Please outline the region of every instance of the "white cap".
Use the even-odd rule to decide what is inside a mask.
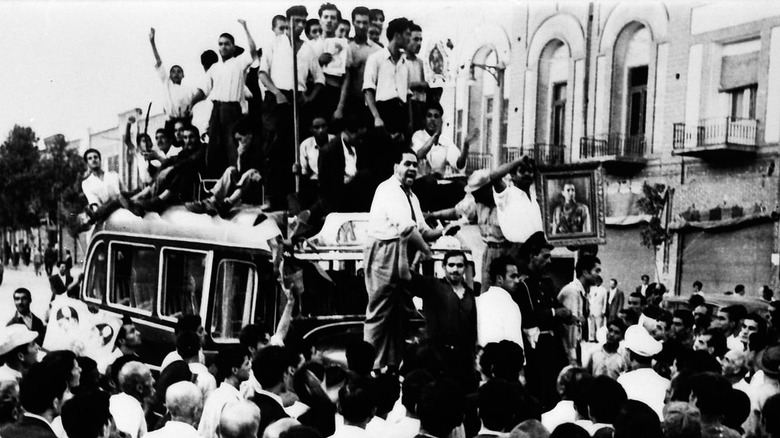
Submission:
[[[17,347],[27,344],[33,341],[38,337],[38,333],[30,330],[24,324],[13,324],[9,326],[0,328],[0,356],[8,353]]]
[[[633,325],[626,330],[625,337],[624,346],[631,351],[643,357],[652,357],[661,352],[662,350],[662,344],[656,340],[642,327],[638,325]]]

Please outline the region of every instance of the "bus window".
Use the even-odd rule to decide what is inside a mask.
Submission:
[[[214,340],[228,340],[237,339],[242,327],[252,323],[252,299],[256,292],[257,276],[255,265],[251,263],[234,260],[222,260],[218,266],[217,281],[214,296],[211,323],[211,335]]]
[[[85,291],[85,298],[91,301],[102,302],[105,295],[107,283],[106,279],[107,271],[107,262],[106,245],[100,242],[95,248],[89,263],[89,270],[87,278],[87,285]]]
[[[113,272],[113,282],[109,297],[109,303],[116,305],[132,308],[151,315],[153,307],[153,299],[157,290],[158,272],[157,254],[155,248],[151,246],[140,246],[116,243],[111,245]]]
[[[187,314],[200,314],[200,309],[206,266],[207,253],[167,249],[162,249],[163,262],[163,287],[159,311],[160,315],[174,317]]]

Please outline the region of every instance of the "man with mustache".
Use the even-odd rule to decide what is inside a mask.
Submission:
[[[414,309],[410,294],[406,289],[412,272],[421,261],[431,257],[431,251],[426,241],[434,241],[451,229],[432,230],[426,223],[418,200],[411,189],[417,175],[418,159],[413,150],[407,149],[399,152],[394,159],[394,174],[376,188],[370,211],[368,229],[369,243],[364,252],[365,280],[368,294],[368,303],[364,328],[364,339],[375,347],[377,354],[374,367],[380,369],[386,366],[390,372],[397,370],[402,357],[406,328],[406,314]]]

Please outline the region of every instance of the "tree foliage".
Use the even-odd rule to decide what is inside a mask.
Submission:
[[[31,128],[16,125],[0,147],[0,225],[20,229],[35,227],[48,215],[55,221],[64,221],[63,225],[67,226],[71,223],[70,212],[84,209],[78,185],[81,175],[85,169],[85,165],[75,150],[69,147],[63,136],[56,136],[42,148],[39,147],[39,139]]]
[[[643,195],[637,202],[639,209],[645,214],[649,215],[650,219],[641,232],[642,244],[649,248],[655,248],[668,241],[671,236],[662,225],[661,218],[668,199],[667,187],[662,184],[651,184],[644,183],[643,188]]]

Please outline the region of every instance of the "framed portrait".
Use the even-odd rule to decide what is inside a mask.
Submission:
[[[538,197],[542,211],[545,233],[549,241],[556,245],[574,246],[606,243],[604,196],[603,179],[600,166],[595,168],[576,168],[566,169],[556,168],[555,171],[541,172],[538,190]]]

